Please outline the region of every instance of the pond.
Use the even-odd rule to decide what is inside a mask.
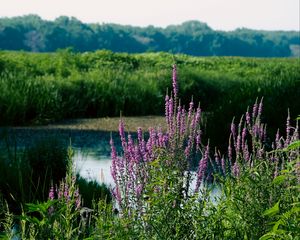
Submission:
[[[118,132],[114,132],[80,129],[58,128],[42,126],[39,127],[26,127],[4,128],[0,128],[0,149],[4,150],[15,151],[15,149],[23,149],[33,147],[40,142],[44,142],[48,143],[54,139],[57,140],[66,147],[72,147],[74,154],[73,161],[77,171],[81,176],[89,180],[95,180],[100,183],[104,183],[113,186],[113,180],[110,173],[111,160],[110,155],[110,138],[112,137],[119,152],[121,149]]]
[[[113,179],[110,173],[111,162],[112,164],[111,158],[106,155],[98,155],[95,151],[94,153],[91,149],[88,151],[86,150],[84,151],[76,149],[75,148],[75,152],[73,160],[77,173],[78,173],[84,178],[91,181],[96,181],[99,183],[104,183],[109,186],[113,186],[114,184]]]
[[[1,139],[0,144],[21,147],[27,147],[43,139],[58,138],[67,146],[71,146],[74,151],[73,161],[77,172],[83,177],[89,180],[94,180],[100,183],[104,183],[109,186],[113,187],[114,183],[110,171],[111,163],[109,142],[111,137],[113,138],[118,152],[121,152],[121,145],[118,132],[89,129],[68,128],[64,126],[62,127],[52,127],[43,126],[39,127],[24,127],[1,129],[0,127],[0,135]],[[215,187],[212,192],[212,195],[218,196],[219,190]],[[136,138],[136,133],[131,132],[133,138]],[[191,186],[195,189],[195,179]],[[2,140],[6,137],[5,141]]]

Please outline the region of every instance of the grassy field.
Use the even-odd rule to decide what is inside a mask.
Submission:
[[[212,142],[219,144],[227,141],[228,133],[223,130],[229,126],[233,116],[238,116],[258,98],[264,97],[264,118],[268,123],[269,129],[274,136],[278,127],[283,130],[288,107],[293,120],[299,114],[300,104],[298,100],[300,95],[300,82],[299,59],[275,58],[266,59],[261,58],[217,57],[204,58],[181,55],[174,55],[165,53],[124,54],[105,51],[89,52],[80,54],[64,50],[54,53],[0,52],[0,125],[31,125],[42,124],[70,118],[120,117],[120,111],[125,116],[163,115],[165,89],[171,89],[170,72],[172,64],[176,61],[178,68],[178,83],[181,90],[179,96],[183,105],[188,106],[192,96],[195,102],[200,102],[202,110],[206,112],[210,119],[207,123],[205,135],[210,136]]]

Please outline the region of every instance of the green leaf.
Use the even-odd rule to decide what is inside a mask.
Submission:
[[[272,183],[275,184],[279,185],[280,184],[285,181],[285,180],[287,176],[285,175],[280,175],[274,178]]]
[[[156,167],[160,166],[159,165],[159,159],[157,159],[155,160],[148,164],[151,166]]]
[[[273,216],[279,212],[279,202],[281,201],[278,201],[274,206],[269,209],[266,210],[263,214],[263,216]]]
[[[286,149],[289,150],[293,150],[299,148],[300,148],[300,140],[296,141],[295,141],[289,144],[289,147],[288,145]]]
[[[275,232],[278,231],[279,226],[284,224],[283,220],[281,219],[279,219],[274,225],[272,229],[274,233]]]
[[[271,231],[271,233],[267,233],[263,235],[263,236],[258,239],[260,240],[266,240],[271,239],[275,236],[274,235]]]

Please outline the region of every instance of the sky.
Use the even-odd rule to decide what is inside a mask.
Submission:
[[[254,29],[271,30],[300,30],[300,0],[0,0],[0,17],[5,17],[20,16],[28,14],[37,14],[44,19],[53,20],[61,15],[68,16],[73,16],[86,23],[116,23],[125,25],[144,26],[152,25],[163,27],[173,24],[179,24],[188,20],[198,20],[206,23],[215,30],[232,30],[243,27]]]

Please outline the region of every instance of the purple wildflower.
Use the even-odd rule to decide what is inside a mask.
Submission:
[[[209,160],[209,142],[207,146],[206,146],[204,154],[201,159],[199,163],[199,165],[197,175],[197,179],[195,191],[198,192],[202,181],[204,179],[206,170],[207,169],[207,165]]]
[[[165,100],[165,112],[166,122],[168,126],[169,124],[169,97],[170,96],[166,95]]]
[[[181,106],[179,105],[177,110],[176,125],[176,127],[179,134],[180,130],[182,119],[181,110]]]
[[[201,130],[197,130],[196,139],[196,147],[197,151],[200,150],[201,136]]]
[[[233,166],[233,175],[237,177],[238,177],[240,173],[240,169],[238,164],[237,161],[236,161]]]
[[[246,122],[248,126],[250,126],[250,122],[251,120],[249,112],[247,110],[246,115]]]
[[[113,190],[112,193],[114,197],[117,201],[119,205],[120,207],[122,202],[121,194],[119,188],[119,187],[117,184],[116,186]]]
[[[79,193],[79,189],[77,187],[74,193],[75,201],[75,205],[76,209],[79,209],[81,204],[81,198]]]
[[[143,189],[143,185],[142,184],[138,184],[135,191],[136,192],[136,196],[138,199],[141,195]]]
[[[182,108],[181,113],[181,123],[180,130],[180,134],[182,137],[185,133],[186,129],[186,112],[184,108]]]
[[[185,154],[186,159],[188,159],[189,158],[192,147],[193,139],[192,140],[192,135],[190,135],[188,141],[188,143],[186,147],[184,152]]]
[[[233,138],[234,139],[235,139],[236,131],[236,127],[234,123],[234,121],[232,121],[231,126],[231,134]]]
[[[65,186],[64,191],[64,196],[67,200],[69,197],[69,188],[67,184],[65,184],[64,188]]]
[[[236,147],[236,152],[237,158],[240,152],[241,142],[241,136],[239,135],[237,136]]]
[[[246,162],[249,162],[250,158],[250,154],[248,149],[248,145],[246,144],[245,144],[242,150],[243,152],[243,156]]]
[[[276,145],[276,149],[281,149],[282,147],[281,139],[280,138],[279,130],[278,128],[276,135],[275,141]]]
[[[127,146],[125,136],[125,129],[123,120],[121,119],[119,123],[119,132],[122,144],[122,147],[125,153],[126,153],[127,149]]]
[[[172,111],[174,111],[173,106],[174,108],[173,103],[173,99],[172,96],[169,100],[169,104],[168,108],[169,106],[168,125],[170,134],[172,135],[173,131],[173,116],[174,112]]]
[[[242,146],[242,151],[245,147],[245,144],[247,131],[246,127],[244,127],[242,131],[242,144],[241,148]]]
[[[188,122],[192,121],[191,120],[192,112],[193,112],[193,108],[194,104],[192,99],[189,105],[188,116]]]
[[[116,149],[114,145],[114,144],[112,137],[110,141],[111,149],[111,155],[112,161],[111,170],[111,174],[114,180],[115,182],[117,178],[117,160],[118,162],[117,156]]]
[[[222,172],[223,170],[224,175],[226,175],[226,168],[225,161],[224,157],[222,157],[221,162]]]
[[[291,128],[290,123],[290,114],[288,110],[288,115],[286,123],[286,138],[285,145],[287,146],[290,142],[290,132]]]
[[[258,109],[257,103],[257,99],[255,103],[253,106],[252,115],[252,119],[254,120],[256,118],[257,114],[257,107]]]
[[[52,185],[49,192],[49,199],[52,200],[54,199],[54,188]]]
[[[228,157],[231,162],[232,160],[232,151],[231,142],[231,138],[232,134],[230,134],[228,148]]]
[[[62,182],[60,185],[60,188],[58,189],[57,190],[58,199],[61,199],[63,197],[63,193],[64,185]]]

